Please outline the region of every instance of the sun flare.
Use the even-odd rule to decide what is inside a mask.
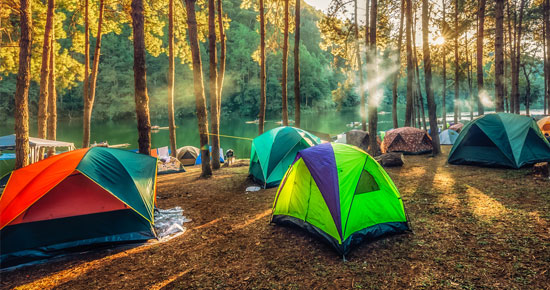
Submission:
[[[445,42],[445,40],[443,36],[440,36],[436,37],[433,41],[433,45],[443,45]]]

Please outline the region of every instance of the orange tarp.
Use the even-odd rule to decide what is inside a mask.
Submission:
[[[41,198],[45,194],[75,171],[76,168],[88,150],[88,148],[72,151],[51,157],[44,160],[14,171],[12,174],[0,199],[0,230],[8,224]]]

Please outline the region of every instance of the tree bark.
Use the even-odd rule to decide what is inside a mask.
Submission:
[[[28,95],[30,83],[31,40],[32,23],[31,0],[20,0],[20,25],[19,58],[19,65],[16,84],[15,101],[15,124],[16,146],[15,150],[16,156],[15,165],[15,169],[21,168],[29,164],[29,132],[28,99]]]
[[[289,0],[284,0],[284,38],[283,49],[282,72],[282,118],[283,126],[289,126],[288,119],[288,103],[287,98],[288,100],[287,91],[287,76],[289,41]]]
[[[135,97],[137,121],[139,153],[143,154],[150,155],[151,143],[151,137],[150,133],[151,127],[149,115],[149,99],[147,91],[146,71],[145,52],[144,25],[143,0],[132,0],[131,8],[132,7],[133,40],[134,48],[134,77]]]
[[[548,12],[546,9],[546,4],[544,4],[544,13],[543,11],[544,16],[542,37],[543,49],[543,55],[544,77],[544,88],[543,109],[543,114],[546,115],[547,113],[547,108],[548,88],[548,57],[546,49],[546,44],[547,46],[545,34],[546,34],[546,20]]]
[[[424,130],[427,130],[426,123],[425,112],[424,108],[423,97],[421,89],[420,76],[419,71],[417,51],[416,45],[415,46],[413,52],[414,63],[415,67],[415,78],[416,88],[418,103],[419,125],[421,121],[422,122],[422,126]],[[414,21],[413,29],[416,33],[417,25],[416,17],[416,13],[414,13],[414,17],[412,18],[416,21]],[[413,33],[412,37],[412,41],[416,44],[416,41],[415,33]]]
[[[515,39],[515,67],[516,69],[513,75],[512,86],[513,91],[512,96],[514,99],[514,111],[516,114],[520,114],[520,110],[519,87],[519,74],[520,74],[519,70],[521,66],[521,48],[522,26],[524,12],[525,0],[521,0],[520,4],[519,19],[518,23],[514,29],[517,33]]]
[[[300,128],[301,115],[300,114],[300,104],[301,100],[300,91],[300,8],[301,0],[296,0],[295,13],[295,33],[294,56],[294,84],[295,118],[295,127]]]
[[[86,105],[89,99],[89,72],[90,68],[89,63],[89,6],[89,0],[85,0],[85,54],[85,68],[83,84],[83,98],[84,104],[83,121],[83,138],[82,147],[84,148],[89,147],[90,143],[90,122],[86,121],[88,119],[87,115],[91,116],[91,108]]]
[[[422,30],[423,50],[425,81],[426,94],[428,106],[428,110],[430,129],[430,135],[432,139],[433,148],[432,153],[434,156],[440,154],[440,145],[437,121],[437,109],[433,93],[432,82],[431,53],[429,43],[429,5],[428,0],[422,0]]]
[[[466,30],[465,37],[465,53],[467,68],[467,72],[468,94],[468,100],[470,104],[470,120],[473,120],[474,108],[475,105],[472,90],[472,64],[473,60],[471,56],[470,55],[468,41],[468,33]]]
[[[212,172],[210,164],[210,155],[208,145],[209,140],[208,129],[208,119],[206,107],[206,99],[204,93],[204,89],[202,73],[202,67],[200,55],[200,49],[198,39],[197,22],[195,12],[195,4],[196,0],[185,0],[187,15],[188,34],[192,58],[195,100],[200,138],[202,171],[201,176],[204,177],[208,177],[212,175]]]
[[[222,92],[224,80],[225,73],[226,55],[226,37],[223,24],[223,8],[221,0],[217,0],[218,24],[219,33],[220,39],[220,58],[219,63],[218,82],[218,86],[217,84],[218,90],[218,123],[221,116],[221,108]]]
[[[370,59],[367,59],[367,70],[367,77],[370,78],[369,84],[370,82],[368,105],[368,117],[369,121],[368,125],[369,133],[369,147],[371,156],[376,156],[380,154],[380,149],[377,140],[377,129],[378,117],[377,113],[378,107],[378,85],[376,82],[375,78],[377,67],[377,46],[376,39],[377,26],[376,28],[377,20],[378,3],[377,0],[371,0],[369,36],[369,40],[370,44],[367,51],[367,55]]]
[[[507,82],[509,75],[509,65],[507,62],[506,57],[503,57],[503,71],[504,69],[503,75],[504,81],[502,82],[503,90],[503,100],[504,104],[503,105],[505,112],[511,113],[510,112],[510,96],[508,88]],[[504,56],[506,55],[508,50],[507,47],[510,45],[507,45],[508,41],[506,37],[506,33],[503,33],[503,52]]]
[[[169,0],[169,14],[168,37],[168,42],[169,46],[168,57],[169,57],[168,64],[168,101],[167,99],[168,107],[169,135],[171,154],[172,157],[176,157],[177,153],[176,130],[174,111],[174,90],[175,68],[174,43],[174,11],[175,7],[174,0]]]
[[[91,74],[88,79],[88,85],[89,91],[85,94],[86,96],[84,103],[84,116],[83,120],[84,124],[83,128],[86,130],[84,133],[89,144],[83,145],[83,147],[89,147],[90,132],[92,111],[95,98],[96,85],[98,70],[99,63],[101,52],[102,29],[103,25],[104,4],[104,0],[101,0],[100,2],[98,24],[98,30],[96,39],[96,43],[94,52],[92,68]]]
[[[53,27],[51,37],[50,62],[50,68],[48,86],[48,95],[49,99],[48,102],[47,139],[52,140],[56,140],[57,113],[57,96],[55,84],[55,29]],[[51,156],[55,154],[55,148],[51,148],[48,152],[48,156]],[[55,23],[53,17],[51,22]]]
[[[495,73],[495,94],[496,112],[504,112],[503,99],[503,67],[503,22],[504,0],[496,0],[495,11]]]
[[[53,17],[55,6],[55,0],[48,0],[46,22],[44,30],[44,36],[42,54],[42,59],[40,79],[40,90],[38,112],[38,138],[46,139],[47,135],[48,104],[48,92],[49,88],[48,84],[49,78],[50,64],[49,57],[50,59],[51,41],[51,35],[53,24]],[[41,151],[39,159],[42,159],[43,155]]]
[[[218,79],[217,72],[217,59],[216,36],[216,19],[215,0],[208,0],[208,41],[209,63],[209,85],[211,129],[212,163],[212,168],[215,170],[220,168],[219,137],[219,128],[218,105],[218,92],[217,83]]]
[[[447,127],[446,110],[446,93],[447,89],[446,84],[446,66],[447,55],[446,48],[446,44],[445,42],[442,46],[442,77],[443,81],[442,92],[442,123],[443,123],[442,127],[444,131]],[[446,23],[446,18],[445,7],[446,5],[445,0],[442,0],[443,13],[443,23]]]
[[[506,0],[507,10],[507,18],[508,34],[508,38],[507,43],[510,43],[510,94],[508,98],[510,102],[510,113],[515,113],[515,99],[514,97],[515,93],[513,84],[515,71],[516,71],[515,52],[515,48],[516,30],[512,35],[512,16],[510,6],[510,2]],[[504,89],[506,82],[505,80],[502,80],[503,88]],[[515,14],[514,15],[514,30],[516,25]],[[502,45],[505,47],[505,44]]]
[[[399,29],[399,33],[397,47],[397,59],[396,64],[397,68],[393,78],[392,91],[392,113],[393,127],[398,128],[397,104],[398,99],[397,88],[401,67],[401,53],[403,30],[404,10],[405,0],[401,0],[400,24]]]
[[[459,66],[459,50],[458,39],[459,35],[458,18],[459,1],[455,0],[454,19],[454,50],[455,62],[454,67],[455,65],[454,80],[454,102],[453,106],[454,110],[454,123],[458,123],[461,119],[460,113],[461,115],[460,108],[460,100],[459,91],[460,79],[459,75],[460,71]]]
[[[477,100],[478,114],[480,116],[484,114],[484,109],[482,101],[482,93],[484,96],[484,83],[483,60],[483,50],[484,28],[485,16],[486,0],[479,0],[478,11],[478,20],[477,43],[477,50],[476,57],[477,63],[476,67],[477,75],[477,80],[478,96]]]
[[[547,7],[543,10],[546,11],[545,25],[546,29],[545,33],[546,43],[546,54],[547,58],[546,67],[546,71],[547,75],[546,82],[547,83],[546,88],[547,113],[550,113],[550,0],[545,0],[545,7]]]
[[[412,28],[412,15],[411,0],[406,0],[406,32],[405,30],[406,40],[407,70],[407,90],[406,103],[405,122],[405,126],[410,126],[414,118],[413,111],[413,88],[414,72],[412,56],[412,46],[411,42]]]
[[[264,0],[259,0],[260,4],[260,83],[261,87],[260,94],[260,108],[258,117],[259,121],[258,131],[259,135],[264,133],[265,112],[266,106],[266,73],[265,40],[265,21]]]
[[[522,67],[525,79],[527,84],[526,85],[525,102],[526,115],[529,116],[530,116],[530,112],[529,110],[530,104],[530,99],[531,83],[529,77],[530,73],[529,75],[526,71],[525,65]]]
[[[367,131],[366,116],[366,109],[365,107],[366,103],[366,99],[364,89],[364,84],[362,66],[360,50],[359,43],[359,30],[358,25],[357,0],[354,0],[354,24],[355,46],[355,54],[358,70],[359,77],[360,103],[360,110],[362,129],[363,131]]]

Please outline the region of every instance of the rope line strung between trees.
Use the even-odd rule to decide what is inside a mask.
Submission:
[[[251,141],[254,139],[250,138],[242,137],[226,135],[218,134],[208,133],[208,135],[214,135],[212,136],[216,135],[220,137],[232,138],[237,139],[247,140]]]

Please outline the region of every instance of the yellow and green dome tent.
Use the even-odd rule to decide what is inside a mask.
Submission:
[[[288,170],[278,190],[273,206],[273,214],[272,221],[278,224],[298,226],[319,237],[330,244],[342,255],[347,254],[352,247],[364,241],[374,240],[386,235],[400,233],[409,229],[403,203],[396,187],[382,167],[369,154],[354,146],[337,143],[326,143],[300,151],[297,156],[296,160]]]

